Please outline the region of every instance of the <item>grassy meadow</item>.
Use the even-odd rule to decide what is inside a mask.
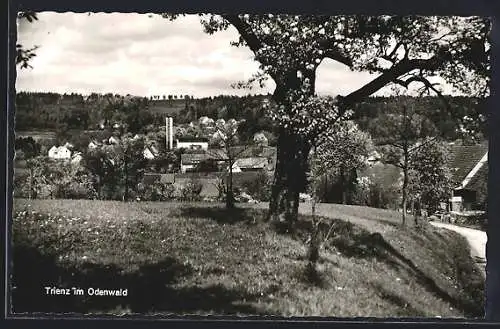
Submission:
[[[467,241],[453,232],[439,231],[428,225],[400,227],[398,213],[370,208],[335,205],[318,205],[318,213],[324,217],[325,229],[333,225],[333,234],[322,252],[318,265],[319,279],[312,282],[306,275],[306,242],[310,225],[307,206],[302,205],[298,232],[293,235],[282,233],[264,221],[265,210],[263,205],[245,205],[228,212],[221,205],[206,203],[133,202],[70,200],[36,200],[14,199],[13,232],[13,309],[14,313],[33,312],[130,314],[261,315],[300,316],[372,317],[482,317],[484,279],[471,258]],[[52,296],[44,294],[44,286],[114,289],[128,289],[128,297],[94,296]]]

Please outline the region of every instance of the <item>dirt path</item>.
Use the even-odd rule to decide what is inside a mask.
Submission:
[[[487,237],[485,232],[479,230],[468,228],[458,226],[451,224],[436,222],[430,222],[431,225],[442,228],[454,231],[460,234],[465,237],[468,241],[471,247],[471,252],[472,256],[483,271],[483,273],[485,272],[486,258],[486,245]]]

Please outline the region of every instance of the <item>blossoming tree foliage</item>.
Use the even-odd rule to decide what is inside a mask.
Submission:
[[[329,177],[334,176],[340,178],[340,186],[342,189],[342,203],[347,205],[347,193],[350,184],[356,176],[358,170],[363,169],[367,164],[367,159],[371,151],[375,149],[370,135],[360,129],[354,121],[350,120],[348,121],[343,121],[334,128],[331,133],[327,134],[319,145],[314,149],[316,161],[320,163],[315,166],[323,166],[323,170],[322,177],[318,177],[321,181],[325,181]]]
[[[487,82],[489,71],[489,50],[488,35],[490,24],[487,19],[475,17],[383,16],[376,17],[355,15],[350,16],[276,15],[223,14],[219,15],[201,15],[201,22],[205,31],[210,34],[233,27],[239,32],[239,38],[232,45],[249,47],[260,64],[260,70],[246,85],[256,82],[263,83],[268,76],[277,84],[272,98],[281,111],[279,116],[306,127],[305,121],[300,121],[301,115],[293,114],[294,104],[302,97],[306,99],[315,95],[316,71],[324,59],[330,59],[348,66],[351,70],[369,72],[377,74],[376,78],[349,94],[338,96],[335,103],[340,115],[352,106],[390,83],[396,83],[407,88],[411,85],[420,85],[426,91],[441,94],[439,86],[431,83],[430,76],[440,76],[457,89],[470,94],[483,95],[487,93]],[[288,220],[295,221],[297,217],[299,192],[304,190],[306,181],[305,168],[311,144],[307,137],[297,131],[293,125],[283,124],[279,128],[277,163],[270,209],[275,218],[283,216]],[[178,16],[164,14],[166,18],[174,19]]]
[[[427,209],[432,213],[440,208],[440,202],[446,202],[451,194],[453,185],[451,169],[449,166],[449,151],[446,144],[439,140],[432,138],[428,138],[420,143],[421,147],[417,148],[415,152],[411,157],[410,162],[410,166],[415,175],[410,188],[411,192],[421,205]]]
[[[370,151],[374,148],[370,135],[360,130],[354,121],[350,120],[338,120],[328,127],[323,129],[310,138],[312,148],[309,159],[309,169],[307,173],[308,177],[309,188],[312,198],[311,202],[312,226],[308,243],[308,270],[315,274],[316,268],[316,263],[319,257],[319,253],[323,246],[329,238],[333,231],[333,224],[331,224],[322,241],[320,241],[320,230],[321,218],[316,217],[316,204],[319,200],[318,193],[319,186],[325,177],[332,174],[341,176],[342,182],[344,204],[346,199],[345,194],[346,185],[343,178],[353,170],[361,168],[366,165],[366,160]],[[321,107],[324,109],[328,107]]]
[[[238,148],[238,128],[241,122],[239,122],[234,119],[231,119],[226,122],[222,120],[218,120],[216,123],[216,132],[214,142],[219,145],[221,152],[217,152],[213,150],[208,152],[210,156],[218,161],[223,161],[225,164],[225,168],[224,172],[225,178],[219,182],[219,186],[225,195],[226,208],[230,209],[234,208],[235,198],[234,199],[233,176],[233,168],[238,156],[242,154],[245,150],[245,148]]]

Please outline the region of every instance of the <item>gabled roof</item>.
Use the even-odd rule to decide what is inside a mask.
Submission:
[[[451,171],[452,175],[452,179],[454,183],[458,184],[462,183],[467,176],[472,170],[480,161],[487,152],[488,150],[488,146],[487,142],[482,142],[484,143],[473,145],[463,145],[454,143],[449,145],[449,167]]]
[[[198,163],[201,161],[209,159],[209,155],[205,153],[185,153],[181,155],[181,163],[185,165],[188,164],[193,164]]]
[[[488,163],[485,163],[474,176],[469,182],[466,187],[466,188],[470,190],[477,191],[482,190],[487,188],[488,176],[489,167],[488,169]]]
[[[247,158],[241,158],[236,160],[235,162],[235,166],[237,166],[240,168],[246,168],[253,169],[257,168],[262,169],[267,167],[268,163],[267,159],[266,158],[258,157],[251,157]]]
[[[195,143],[208,143],[209,139],[204,137],[181,137],[177,139],[178,142]]]

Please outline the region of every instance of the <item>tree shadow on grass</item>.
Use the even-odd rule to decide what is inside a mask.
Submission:
[[[412,306],[410,302],[403,297],[394,292],[390,291],[382,286],[383,285],[373,283],[372,286],[378,295],[385,300],[394,305],[398,307],[398,310],[395,316],[400,317],[421,317],[426,315],[421,311]]]
[[[403,255],[390,244],[384,238],[380,233],[371,233],[366,230],[356,226],[351,223],[337,219],[328,219],[320,224],[320,230],[325,233],[331,228],[335,234],[329,241],[326,247],[333,248],[347,257],[365,259],[374,259],[379,262],[383,262],[396,269],[404,268],[412,274],[418,283],[439,298],[447,302],[457,309],[462,311],[468,317],[481,317],[483,313],[482,300],[478,284],[472,284],[466,277],[473,274],[473,269],[470,261],[466,258],[455,257],[456,265],[457,279],[464,291],[464,293],[458,296],[453,296],[443,289],[428,275],[416,266],[414,262]],[[298,236],[302,239],[307,238],[312,228],[311,221],[300,221],[296,224]]]
[[[220,224],[233,224],[243,222],[250,223],[254,223],[258,215],[255,210],[238,208],[227,209],[223,207],[184,207],[179,209],[179,216],[187,218],[199,217],[213,220]]]
[[[385,240],[380,233],[361,232],[347,237],[340,237],[333,240],[333,243],[338,250],[349,257],[364,258],[376,258],[377,260],[385,262],[392,266],[405,268],[413,274],[419,284],[439,298],[447,302],[457,309],[462,311],[468,317],[477,317],[482,316],[483,310],[481,300],[476,300],[477,293],[471,298],[468,296],[453,296],[443,289],[430,277],[419,268],[415,264],[412,260],[405,257],[389,243]],[[462,283],[466,291],[469,284],[466,277],[463,273],[471,273],[471,268],[464,264],[468,261],[462,258],[456,266],[461,268],[459,272],[463,274],[456,279]]]
[[[263,313],[250,304],[259,297],[255,294],[250,294],[242,289],[230,289],[218,284],[206,286],[182,286],[176,285],[179,281],[192,275],[193,269],[171,257],[166,257],[159,262],[142,266],[136,270],[126,273],[120,268],[114,265],[86,263],[79,265],[61,265],[56,261],[57,255],[47,255],[32,247],[24,246],[14,246],[12,280],[12,313],[65,313],[88,314],[116,314],[121,310],[141,314],[157,313],[162,314],[239,314],[258,315]],[[128,296],[88,296],[87,288],[112,289],[128,289]],[[84,295],[51,295],[46,293],[45,287],[69,288],[75,287],[85,290]]]

